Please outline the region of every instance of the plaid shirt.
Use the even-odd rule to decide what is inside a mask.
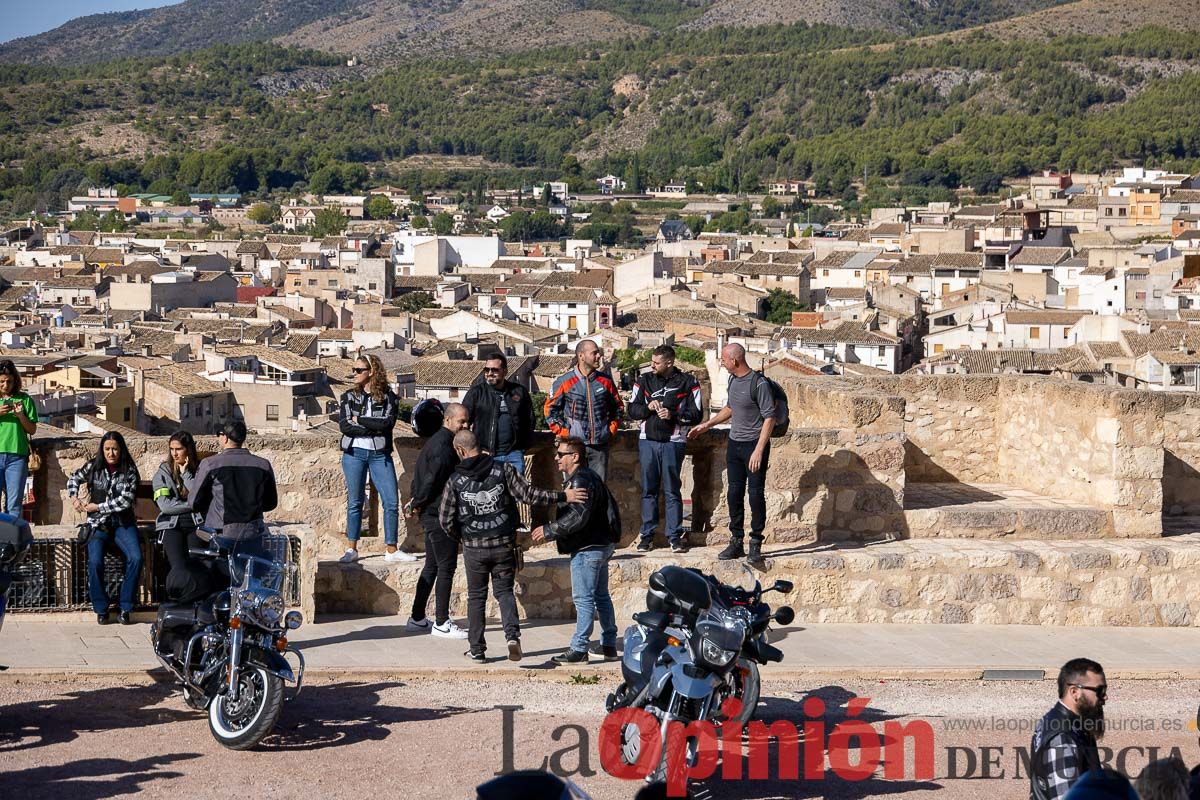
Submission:
[[[1076,746],[1067,739],[1061,737],[1058,742],[1047,747],[1042,755],[1041,765],[1047,784],[1047,800],[1060,800],[1066,796],[1072,786],[1080,776],[1078,753]]]
[[[101,470],[99,475],[93,475],[93,462],[88,462],[68,478],[67,485],[68,497],[73,498],[77,496],[81,485],[87,485],[92,495],[105,494],[106,500],[100,504],[97,511],[88,513],[87,520],[89,524],[97,524],[110,516],[133,509],[140,480],[136,467],[129,471],[109,474],[108,470]]]

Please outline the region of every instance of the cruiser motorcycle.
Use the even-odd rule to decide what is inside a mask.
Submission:
[[[744,725],[753,717],[760,697],[759,665],[782,661],[783,653],[768,643],[767,634],[771,621],[788,626],[794,619],[794,611],[785,605],[774,612],[761,598],[767,592],[791,593],[794,584],[780,579],[765,590],[751,572],[753,587],[728,585],[700,571],[671,565],[658,570],[650,576],[646,610],[633,615],[634,623],[625,633],[622,666],[623,682],[608,697],[606,705],[608,712],[625,707],[642,708],[659,720],[661,749],[656,766],[647,776],[648,782],[665,780],[667,765],[667,733],[669,722],[709,721],[719,728],[724,721]],[[622,759],[628,764],[637,764],[641,750],[639,727],[628,723],[621,731]],[[732,720],[723,719],[722,704],[731,696],[742,702],[741,712]],[[697,742],[688,741],[688,764],[695,763]]]
[[[231,587],[195,603],[162,603],[150,635],[158,659],[182,684],[185,702],[194,709],[207,710],[210,730],[215,739],[230,750],[252,749],[275,728],[285,699],[284,682],[296,684],[290,700],[300,692],[304,670],[304,656],[288,644],[287,633],[302,626],[303,618],[299,611],[286,611],[282,589],[287,570],[295,568],[282,562],[213,549],[190,551],[194,558],[227,562]],[[294,671],[286,655],[294,655],[298,664]]]

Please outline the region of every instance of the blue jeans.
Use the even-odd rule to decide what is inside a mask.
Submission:
[[[614,607],[609,592],[609,563],[615,548],[611,545],[602,549],[596,548],[581,551],[574,554],[570,562],[573,600],[576,610],[576,628],[569,647],[576,652],[587,652],[594,622],[593,617],[598,613],[601,627],[601,646],[606,647],[616,647],[617,629]]]
[[[493,459],[498,462],[511,464],[523,477],[525,468],[524,459],[524,455],[523,451],[515,450],[506,454],[493,456]]]
[[[361,448],[352,448],[349,453],[343,453],[342,464],[348,493],[347,524],[347,538],[352,542],[356,542],[360,536],[366,477],[368,470],[374,486],[379,495],[383,513],[385,544],[395,546],[398,541],[398,493],[394,462],[389,454]]]
[[[681,492],[681,467],[686,446],[682,443],[639,440],[639,453],[643,490],[641,509],[642,524],[640,533],[642,540],[647,541],[653,537],[659,522],[659,499],[660,491],[665,495],[666,537],[670,543],[678,542],[682,534],[683,507]]]
[[[114,532],[95,530],[87,542],[88,560],[88,581],[89,595],[95,614],[107,614],[111,601],[106,592],[103,580],[103,559],[105,546],[109,541],[114,541],[123,554],[126,564],[124,577],[120,590],[119,606],[122,611],[129,611],[133,609],[137,586],[142,564],[142,558],[139,538],[136,528],[132,526],[116,527]]]
[[[21,517],[25,490],[25,484],[28,473],[28,456],[11,453],[0,453],[0,470],[3,474],[5,498],[4,511],[16,517]]]

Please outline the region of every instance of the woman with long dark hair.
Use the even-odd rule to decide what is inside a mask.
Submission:
[[[5,496],[3,511],[20,518],[24,499],[30,449],[29,440],[36,430],[38,419],[36,407],[29,395],[21,391],[21,378],[11,359],[0,360],[0,477]]]
[[[167,597],[173,601],[184,602],[201,597],[207,590],[206,570],[189,557],[189,549],[204,549],[205,543],[196,532],[202,520],[190,507],[189,500],[199,462],[199,458],[193,436],[184,430],[170,435],[168,457],[158,468],[153,479],[153,498],[160,512],[155,527],[170,566],[166,581]]]
[[[340,397],[339,424],[341,434],[342,465],[348,494],[347,527],[348,548],[341,559],[342,564],[357,561],[367,473],[381,500],[386,549],[385,562],[415,561],[416,557],[398,550],[399,497],[393,456],[393,432],[399,409],[399,400],[388,384],[386,372],[377,356],[367,355],[357,358],[353,370],[353,387]]]
[[[123,436],[116,432],[107,432],[102,437],[95,457],[70,476],[67,483],[68,494],[76,511],[87,515],[87,523],[91,530],[87,544],[88,554],[88,583],[90,599],[100,624],[108,624],[110,601],[103,582],[103,560],[105,545],[113,541],[125,556],[126,567],[119,600],[119,622],[129,625],[142,564],[142,556],[136,526],[134,508],[140,475]],[[87,487],[88,495],[86,503],[79,496],[81,487]]]

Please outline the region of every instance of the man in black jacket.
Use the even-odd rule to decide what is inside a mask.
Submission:
[[[524,475],[524,452],[530,444],[534,430],[534,420],[531,399],[525,387],[507,380],[507,357],[497,350],[484,361],[484,381],[471,387],[462,401],[470,417],[470,424],[484,450],[492,455],[495,460],[510,464]]]
[[[647,552],[653,548],[652,540],[658,526],[660,488],[664,496],[666,516],[666,537],[674,553],[686,552],[686,542],[682,528],[683,517],[681,468],[685,450],[688,428],[702,420],[703,410],[700,386],[696,378],[675,368],[675,350],[667,344],[653,350],[650,371],[638,376],[628,408],[629,417],[642,421],[639,442],[639,458],[642,474],[643,494],[641,506],[642,523],[638,551]]]
[[[415,589],[411,615],[406,624],[406,630],[413,632],[428,632],[445,638],[464,639],[468,634],[449,619],[449,602],[458,553],[458,544],[443,531],[437,517],[444,488],[459,461],[453,446],[453,436],[467,426],[467,409],[460,403],[449,403],[444,410],[443,427],[430,437],[418,456],[410,489],[409,513],[418,513],[425,538],[425,563]],[[428,598],[436,586],[435,620],[432,624],[426,615]]]
[[[1030,800],[1062,800],[1078,780],[1090,771],[1098,770],[1103,766],[1096,746],[1104,731],[1104,707],[1107,689],[1106,679],[1101,665],[1089,659],[1079,658],[1067,662],[1061,669],[1058,678],[1059,702],[1036,724],[1030,747]]]
[[[548,505],[562,501],[575,502],[586,500],[587,492],[579,489],[551,492],[535,488],[510,464],[500,462],[482,452],[476,434],[463,429],[454,436],[454,448],[460,460],[443,493],[439,514],[441,529],[462,542],[468,590],[468,625],[470,649],[464,654],[476,663],[485,661],[486,644],[484,638],[486,602],[489,578],[499,605],[510,660],[519,661],[522,657],[518,616],[513,588],[517,566],[516,532],[519,522],[515,501],[538,505]]]
[[[204,528],[213,531],[213,541],[222,547],[243,555],[266,556],[264,538],[267,533],[263,515],[275,509],[278,503],[277,483],[270,462],[249,452],[244,446],[248,431],[243,421],[233,419],[225,422],[218,436],[221,451],[201,461],[194,480],[194,488],[189,499],[191,509],[204,517]]]
[[[555,541],[560,553],[570,556],[573,600],[576,610],[576,629],[567,651],[552,658],[556,664],[586,663],[594,616],[598,613],[601,629],[601,648],[605,660],[615,660],[617,631],[614,608],[609,591],[609,563],[620,535],[613,525],[616,514],[609,511],[613,501],[601,477],[585,465],[586,445],[581,438],[558,439],[555,460],[564,475],[564,488],[580,488],[587,491],[587,500],[578,503],[560,504],[556,521],[533,531],[534,542]]]

